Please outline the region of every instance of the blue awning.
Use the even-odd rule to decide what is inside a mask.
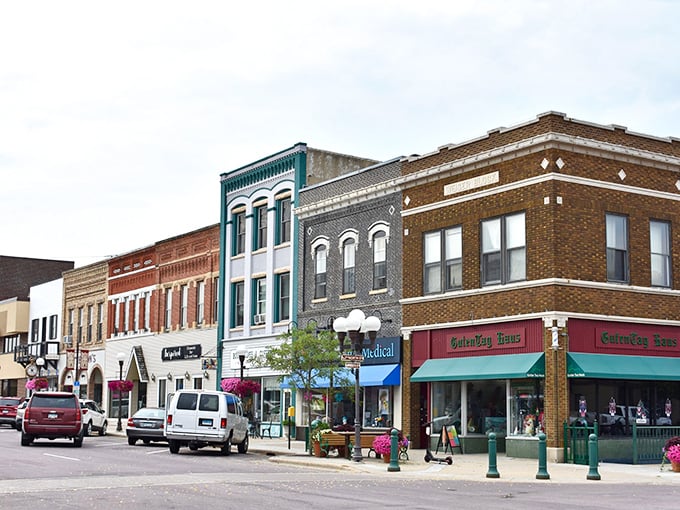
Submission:
[[[400,364],[387,364],[385,365],[372,365],[362,366],[360,369],[359,381],[361,386],[383,386],[400,385]]]
[[[317,376],[315,380],[314,389],[323,389],[331,387],[330,381],[328,377]],[[301,384],[295,384],[294,377],[286,376],[280,386],[283,389],[294,388],[302,386]],[[349,370],[344,369],[340,369],[337,371],[342,373],[342,378],[348,380],[350,384],[354,385],[355,381],[353,373]]]

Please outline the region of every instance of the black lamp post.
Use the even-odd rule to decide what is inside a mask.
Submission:
[[[349,313],[347,318],[340,317],[335,319],[333,323],[333,328],[338,335],[340,352],[346,362],[354,367],[355,371],[355,436],[352,454],[352,461],[357,462],[362,461],[361,444],[361,427],[360,384],[359,380],[361,363],[363,359],[362,351],[364,346],[364,338],[367,333],[370,342],[365,346],[370,348],[375,341],[381,322],[379,318],[374,316],[366,317],[362,310],[354,309]],[[351,347],[353,354],[349,356],[343,354],[345,347],[344,342],[347,335],[349,335]]]
[[[240,365],[240,380],[242,381],[244,377],[244,366],[247,353],[247,351],[244,346],[240,346],[236,348],[236,353],[238,357]]]
[[[122,384],[122,374],[125,355],[124,353],[119,353],[117,356],[119,367],[119,379],[118,402],[118,415],[117,426],[116,430],[119,432],[122,431],[122,420],[121,422],[122,414],[122,389],[120,385]]]

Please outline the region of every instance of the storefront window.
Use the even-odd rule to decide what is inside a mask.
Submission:
[[[505,380],[482,380],[467,383],[467,434],[486,434],[493,431],[498,435],[506,435],[507,427]]]
[[[534,436],[544,429],[544,401],[543,396],[542,381],[519,380],[511,382],[511,400],[510,405],[511,413],[510,417],[511,423],[511,434],[515,435]]]
[[[432,384],[431,418],[433,422],[431,431],[432,435],[440,433],[443,425],[455,425],[459,434],[461,431],[461,384],[456,380],[451,382],[436,382]]]
[[[366,387],[364,390],[365,402],[363,427],[391,427],[393,422],[392,392],[390,387]]]
[[[262,422],[278,422],[281,418],[281,393],[280,384],[277,377],[268,377],[263,378],[262,389]]]

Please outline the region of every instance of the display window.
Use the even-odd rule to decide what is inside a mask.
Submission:
[[[392,389],[388,386],[382,387],[364,387],[364,427],[391,427],[393,423],[393,406]]]

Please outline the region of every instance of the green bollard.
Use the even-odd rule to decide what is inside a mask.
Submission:
[[[547,455],[546,436],[543,432],[538,435],[539,442],[538,445],[538,471],[536,475],[536,479],[541,479],[546,480],[551,478],[547,470]]]
[[[387,469],[388,472],[400,472],[399,459],[399,444],[398,433],[397,429],[392,429],[391,432],[390,457],[390,461],[389,465]]]
[[[597,434],[590,434],[589,437],[588,451],[589,455],[589,470],[587,476],[587,480],[600,480],[601,478],[597,468],[598,464],[598,451]]]
[[[489,466],[486,475],[487,478],[500,478],[500,475],[497,469],[496,461],[497,454],[496,435],[493,431],[489,435],[488,447],[489,453]]]

